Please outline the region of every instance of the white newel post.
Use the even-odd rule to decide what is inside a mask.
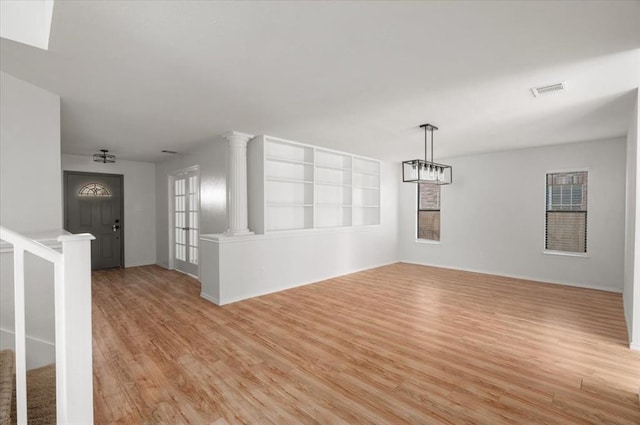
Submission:
[[[247,142],[255,136],[247,134],[233,131],[224,135],[229,147],[228,176],[228,204],[227,208],[228,218],[228,228],[225,234],[231,236],[252,234],[248,227],[247,173]]]
[[[56,350],[57,416],[57,424],[93,424],[93,380],[92,357],[92,318],[91,277],[91,240],[95,239],[91,234],[62,235],[58,239],[62,244],[63,261],[55,269]]]

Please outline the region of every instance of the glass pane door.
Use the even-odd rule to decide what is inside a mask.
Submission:
[[[175,175],[174,188],[174,268],[193,275],[198,275],[198,250],[199,228],[199,191],[198,178],[195,170]]]

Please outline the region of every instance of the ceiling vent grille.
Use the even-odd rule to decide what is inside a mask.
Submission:
[[[549,94],[567,90],[566,82],[561,82],[537,87],[531,88],[532,93],[536,97]]]

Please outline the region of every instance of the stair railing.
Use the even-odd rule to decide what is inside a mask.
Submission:
[[[27,424],[26,349],[24,258],[25,250],[54,264],[55,347],[56,359],[56,418],[58,424],[93,424],[93,387],[91,299],[91,240],[96,239],[90,234],[63,235],[56,238],[62,245],[62,252],[57,251],[0,225],[0,239],[13,245],[15,322],[16,386],[17,425]]]

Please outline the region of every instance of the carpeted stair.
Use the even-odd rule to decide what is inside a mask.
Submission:
[[[0,351],[0,425],[9,425],[11,422],[11,413],[13,401],[15,368],[15,357],[13,351],[9,350]]]
[[[55,365],[54,364],[27,371],[27,416],[29,425],[48,425],[56,423],[55,374]],[[15,368],[15,356],[12,350],[5,350],[0,353],[0,425],[15,425],[17,420],[16,407]]]

